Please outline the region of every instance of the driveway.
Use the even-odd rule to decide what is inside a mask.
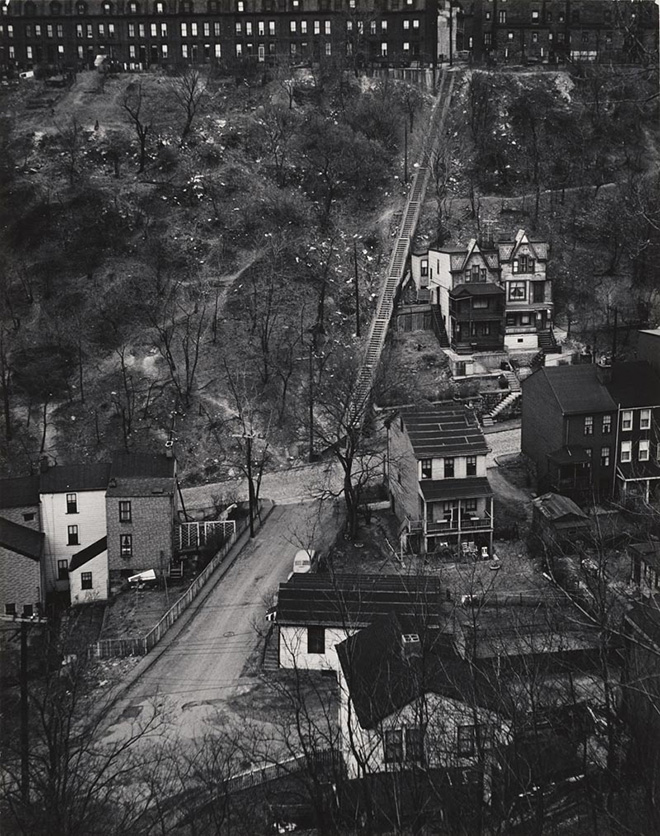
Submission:
[[[263,627],[268,597],[290,573],[294,554],[298,548],[311,546],[327,549],[333,542],[341,523],[340,506],[329,502],[276,506],[253,541],[249,542],[232,566],[202,603],[191,605],[197,612],[155,662],[134,684],[115,709],[115,719],[107,728],[107,741],[126,739],[135,721],[146,721],[157,711],[166,725],[160,730],[170,739],[199,737],[223,715],[225,701],[251,686],[241,683],[241,673],[258,643],[255,623]]]

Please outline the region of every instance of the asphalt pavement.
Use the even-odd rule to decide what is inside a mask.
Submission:
[[[242,692],[241,673],[259,641],[254,623],[264,625],[269,596],[290,573],[295,552],[303,547],[329,548],[341,524],[341,508],[332,502],[310,503],[275,507],[255,538],[247,543],[233,564],[208,595],[191,605],[192,614],[182,629],[163,639],[158,658],[136,680],[114,707],[106,733],[106,741],[118,741],[128,738],[137,723],[149,721],[156,713],[159,717],[160,734],[165,733],[169,740],[199,738],[222,712],[227,700]]]

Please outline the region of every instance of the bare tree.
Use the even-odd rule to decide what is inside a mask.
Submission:
[[[128,117],[129,122],[133,128],[137,139],[139,155],[139,162],[138,173],[144,173],[147,157],[148,141],[153,131],[153,117],[150,112],[150,108],[143,90],[142,82],[133,82],[127,86],[122,102],[122,106]]]
[[[181,144],[185,141],[191,130],[193,122],[202,102],[208,94],[205,79],[199,71],[194,69],[187,69],[173,80],[170,87],[174,99],[184,114],[184,122],[181,132],[180,138]]]

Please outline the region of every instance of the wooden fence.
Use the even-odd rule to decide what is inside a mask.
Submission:
[[[185,592],[164,615],[152,630],[142,637],[125,639],[103,639],[90,646],[91,656],[98,658],[105,658],[146,655],[159,641],[198,595],[216,569],[220,566],[240,535],[245,531],[248,525],[247,517],[238,523],[229,538]]]

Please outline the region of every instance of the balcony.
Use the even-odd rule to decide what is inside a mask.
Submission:
[[[466,515],[458,519],[451,520],[441,519],[433,521],[431,520],[409,520],[409,527],[411,532],[422,532],[429,536],[453,535],[468,532],[476,532],[483,531],[488,532],[492,530],[492,514],[485,513],[480,516],[474,515]]]

